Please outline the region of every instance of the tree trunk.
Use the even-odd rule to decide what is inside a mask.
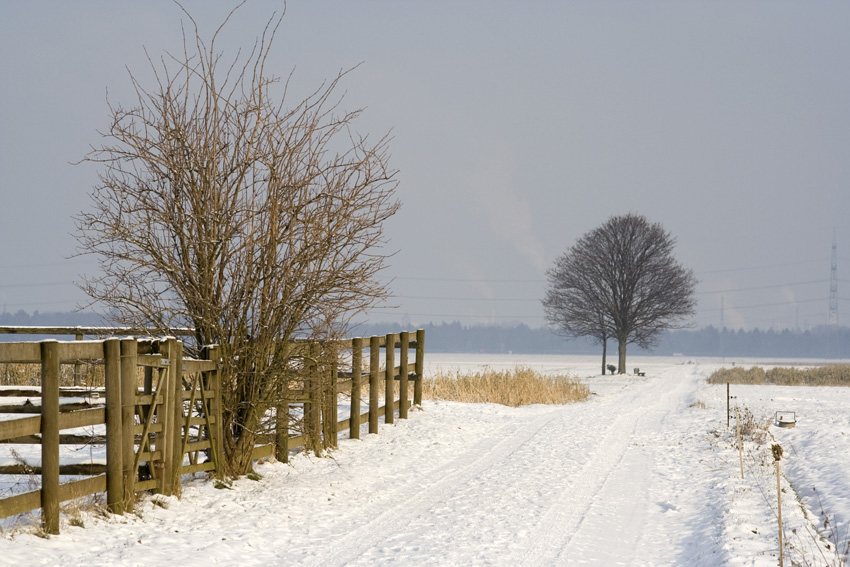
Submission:
[[[618,339],[618,351],[619,355],[618,368],[618,374],[626,374],[626,348],[627,344],[625,339]]]
[[[602,375],[606,375],[607,350],[607,338],[602,341],[603,348],[602,359]]]

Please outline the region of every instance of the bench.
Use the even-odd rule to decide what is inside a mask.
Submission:
[[[634,368],[634,374],[638,376],[645,376],[645,372],[641,372],[639,368],[635,367],[637,368]]]

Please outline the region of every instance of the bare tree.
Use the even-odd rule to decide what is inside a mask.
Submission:
[[[660,224],[652,223],[643,216],[629,214],[610,218],[604,224],[581,237],[566,253],[559,257],[547,272],[548,286],[543,304],[547,319],[560,333],[570,337],[590,336],[605,344],[608,337],[618,340],[618,373],[626,373],[626,345],[633,342],[645,348],[655,345],[662,330],[682,327],[683,320],[693,314],[695,304],[694,291],[696,280],[692,271],[684,268],[673,257],[675,240]]]
[[[251,467],[251,452],[258,435],[266,430],[269,410],[287,399],[298,355],[290,340],[296,337],[331,338],[343,332],[353,316],[387,297],[388,289],[375,278],[385,263],[383,223],[397,211],[396,172],[388,167],[388,136],[373,141],[351,130],[360,110],[342,112],[338,86],[344,71],[306,98],[290,103],[286,96],[288,84],[266,74],[268,57],[283,15],[273,15],[248,53],[226,61],[215,45],[233,11],[207,42],[201,36],[194,18],[184,10],[190,24],[182,53],[166,53],[156,62],[149,58],[155,79],[147,88],[130,72],[135,94],[131,107],[109,105],[112,119],[101,146],[93,148],[84,160],[100,164],[99,182],[91,196],[91,209],[76,216],[79,252],[98,255],[102,274],[85,280],[80,286],[94,299],[110,307],[120,323],[153,327],[164,333],[178,325],[196,328],[195,345],[216,344],[224,345],[223,398],[227,474],[243,474]]]

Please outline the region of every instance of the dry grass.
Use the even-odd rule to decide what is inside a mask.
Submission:
[[[850,386],[850,365],[842,364],[837,364],[805,369],[780,367],[773,368],[766,371],[760,367],[753,367],[749,369],[734,367],[730,369],[724,368],[716,371],[709,377],[708,382],[714,384],[730,383],[741,384],[755,384],[829,386]]]
[[[534,404],[562,404],[583,401],[590,397],[590,390],[575,377],[565,376],[548,376],[525,367],[517,367],[511,370],[499,371],[488,369],[469,374],[439,372],[434,376],[426,377],[423,384],[423,398],[431,400],[440,400],[476,403],[495,403],[515,407]]]
[[[94,388],[104,386],[104,373],[102,364],[86,362],[75,368],[75,364],[62,364],[60,368],[60,386],[67,387],[75,385],[75,371],[79,371],[76,381],[76,385]],[[41,364],[29,364],[5,363],[0,365],[0,385],[7,386],[41,386]]]

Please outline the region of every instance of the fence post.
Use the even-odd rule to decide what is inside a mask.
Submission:
[[[327,343],[328,348],[326,354],[328,361],[328,370],[330,374],[330,378],[328,402],[329,406],[330,432],[329,446],[334,447],[338,447],[338,430],[339,428],[338,421],[338,349],[336,343]],[[326,439],[326,447],[329,443]]]
[[[41,341],[42,408],[41,419],[42,451],[42,482],[41,497],[43,530],[49,534],[59,534],[59,397],[59,385],[60,367],[59,344],[54,340]]]
[[[310,445],[316,456],[321,456],[322,444],[321,434],[322,430],[321,417],[322,399],[321,376],[319,372],[317,346],[315,343],[311,343],[308,348],[309,364],[309,370],[307,374],[309,379],[309,383],[307,387],[309,402],[305,403],[304,416],[307,420],[308,426],[308,434]]]
[[[369,434],[378,434],[378,424],[379,416],[378,412],[379,404],[379,379],[380,357],[380,340],[378,336],[372,336],[370,339],[370,370],[369,415]]]
[[[82,365],[78,360],[74,365],[74,386],[79,386],[79,378],[81,373]],[[82,333],[77,332],[75,335],[75,341],[82,341],[84,337]]]
[[[404,419],[408,418],[409,394],[408,365],[409,334],[406,330],[400,333],[400,367],[399,372],[400,380],[399,389],[400,391],[399,396],[400,400],[399,411],[399,415],[400,419]]]
[[[135,435],[134,431],[135,419],[135,398],[137,391],[137,365],[138,345],[136,339],[123,339],[120,344],[121,358],[120,374],[121,378],[121,394],[122,406],[121,410],[122,428],[124,498],[125,511],[132,511],[135,498],[135,483],[137,472],[133,470],[135,457]]]
[[[386,362],[385,379],[385,423],[390,424],[394,424],[395,388],[395,334],[386,334],[385,358]]]
[[[322,446],[324,449],[335,446],[334,438],[335,426],[335,417],[332,404],[335,397],[335,393],[333,389],[335,385],[335,380],[331,373],[330,353],[327,351],[331,348],[327,341],[317,342],[316,349],[316,357],[319,362],[317,366],[317,376],[319,380],[319,390],[321,403],[322,433]]]
[[[212,391],[212,396],[209,400],[208,407],[210,422],[212,426],[209,430],[212,457],[215,464],[215,476],[222,481],[224,477],[223,421],[221,396],[222,398],[220,369],[222,348],[219,344],[205,347],[206,359],[216,362],[216,370],[207,373],[207,380],[206,389]]]
[[[288,463],[289,459],[290,412],[290,401],[289,384],[287,381],[283,387],[278,388],[275,406],[275,437],[274,441],[275,445],[274,450],[275,457],[279,462]],[[305,403],[303,416],[302,414],[303,423],[307,424],[306,410],[307,408]],[[291,355],[291,352],[286,352],[287,356]]]
[[[279,462],[288,463],[289,443],[289,404],[286,400],[276,403],[275,440],[275,457]]]
[[[352,341],[352,370],[351,393],[350,416],[350,426],[349,435],[351,439],[359,439],[360,425],[360,418],[362,359],[363,338],[354,338]]]
[[[183,462],[182,444],[183,438],[183,411],[184,407],[183,400],[182,370],[183,364],[183,342],[171,337],[169,348],[170,371],[174,379],[172,383],[173,405],[173,413],[168,416],[173,421],[171,442],[173,446],[170,474],[171,478],[171,494],[179,494],[181,489],[180,480],[180,472]],[[190,432],[187,427],[186,436]]]
[[[107,507],[112,513],[123,514],[125,496],[123,478],[124,471],[122,442],[123,438],[122,417],[122,403],[120,343],[119,339],[111,338],[103,341],[106,396],[106,443],[107,465],[106,479],[107,487]]]
[[[414,386],[414,405],[421,406],[422,402],[422,397],[424,377],[424,358],[425,332],[423,328],[416,331],[416,357],[415,366],[416,380]]]
[[[173,417],[175,405],[176,359],[174,344],[176,340],[172,337],[165,339],[165,344],[160,343],[160,353],[162,353],[163,347],[169,363],[166,373],[159,386],[162,390],[162,403],[156,408],[157,416],[157,422],[161,424],[161,430],[157,437],[156,449],[161,452],[161,461],[157,462],[155,466],[158,474],[158,492],[169,497],[173,489],[173,482],[174,440],[175,421]]]

